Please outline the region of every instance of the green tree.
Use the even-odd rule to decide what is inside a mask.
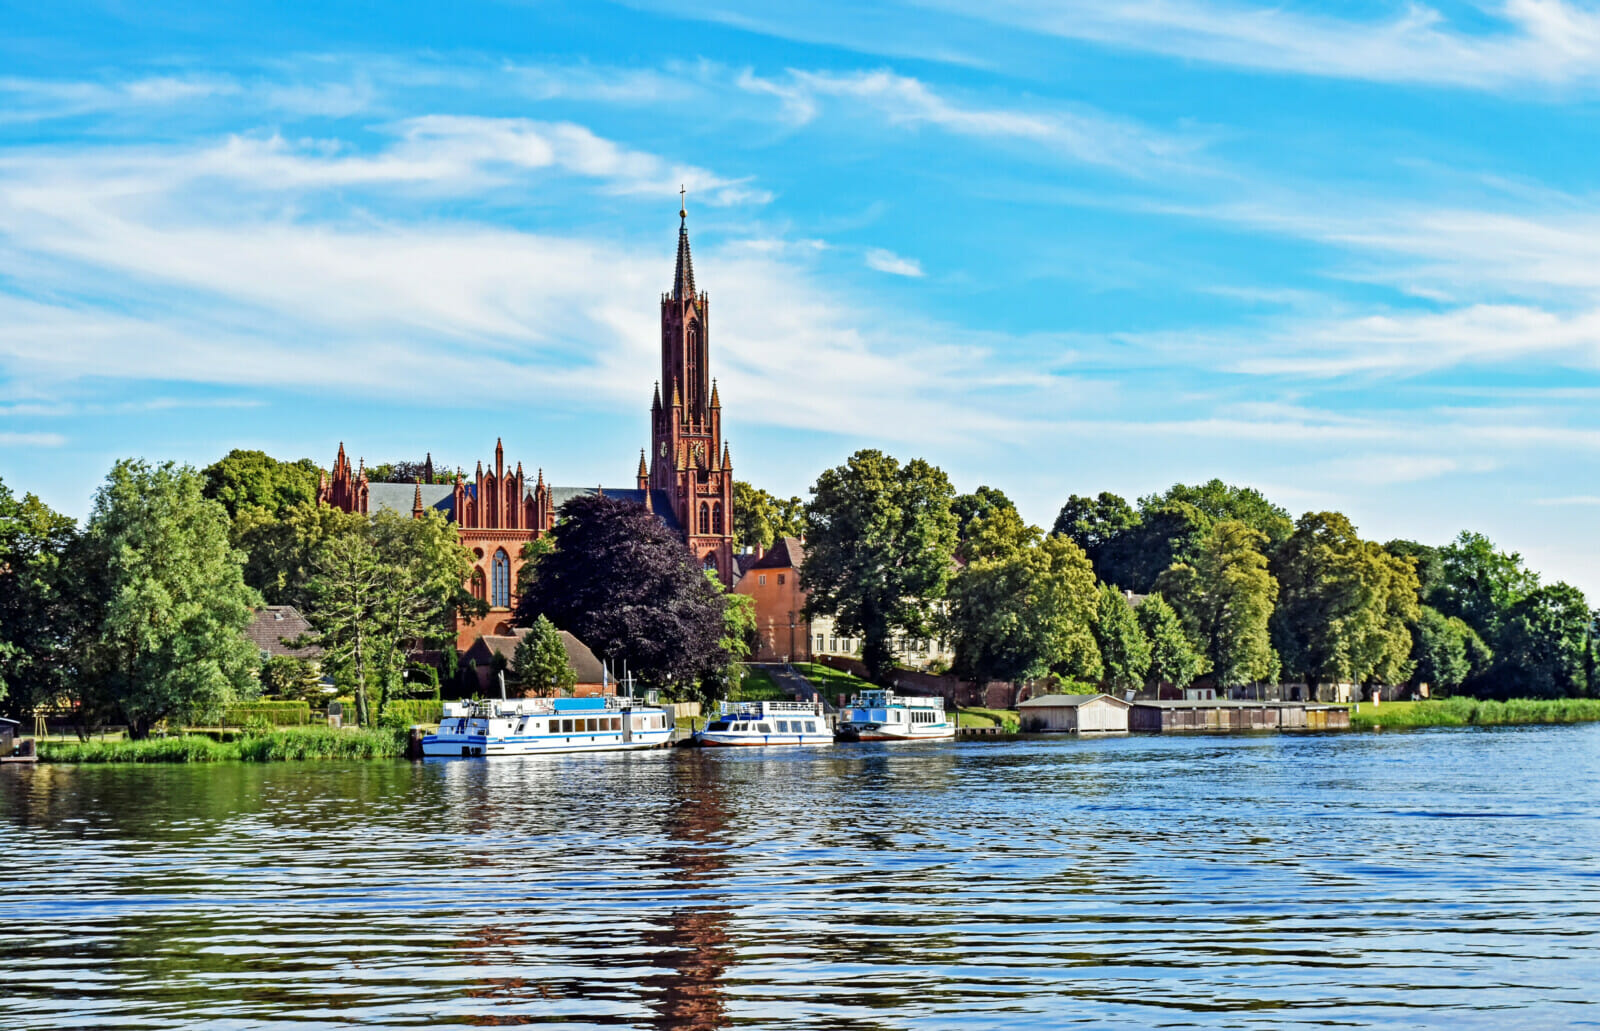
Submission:
[[[263,693],[279,698],[289,700],[317,700],[321,694],[320,679],[314,666],[308,661],[291,656],[280,655],[268,659],[261,667],[259,677]]]
[[[862,658],[871,676],[882,681],[894,666],[890,641],[896,633],[917,637],[929,636],[936,622],[935,603],[944,596],[952,572],[957,520],[950,507],[954,492],[944,472],[917,458],[902,466],[896,460],[875,450],[857,451],[844,465],[825,471],[812,489],[812,500],[805,511],[810,530],[802,582],[808,593],[807,616],[832,615],[841,633],[863,638]]]
[[[1138,524],[1128,531],[1108,540],[1100,549],[1100,562],[1095,568],[1103,581],[1143,595],[1155,589],[1156,581],[1165,570],[1175,563],[1192,564],[1197,559],[1201,543],[1212,524],[1211,519],[1194,506],[1179,501],[1157,501],[1140,511]]]
[[[78,540],[75,521],[52,510],[30,492],[19,499],[0,481],[0,702],[10,698],[10,710],[21,714],[70,695],[77,678],[77,658],[89,617],[86,598],[75,588],[68,557]]]
[[[1214,525],[1202,541],[1194,564],[1176,563],[1158,581],[1157,590],[1172,604],[1210,666],[1218,686],[1225,689],[1270,680],[1275,674],[1278,661],[1271,644],[1268,626],[1279,588],[1260,549],[1267,543],[1266,535],[1236,520],[1225,520]]]
[[[1514,606],[1538,587],[1538,577],[1524,568],[1520,554],[1499,552],[1486,536],[1464,531],[1451,544],[1438,550],[1438,577],[1424,600],[1446,615],[1461,618],[1498,651],[1500,634]]]
[[[222,504],[232,519],[243,511],[254,510],[274,519],[280,518],[296,505],[315,501],[320,472],[318,467],[310,458],[293,462],[281,462],[260,451],[236,449],[203,471],[205,496]]]
[[[1191,506],[1202,514],[1212,523],[1228,520],[1236,520],[1261,533],[1267,540],[1270,549],[1282,543],[1293,531],[1293,523],[1287,511],[1271,502],[1254,488],[1232,486],[1224,483],[1218,478],[1199,485],[1176,484],[1161,495],[1153,495],[1140,500],[1141,512],[1165,504],[1182,504]]]
[[[167,718],[204,718],[217,715],[229,703],[256,693],[255,650],[241,633],[259,599],[243,580],[243,556],[229,544],[227,515],[221,504],[203,497],[201,476],[190,467],[119,460],[96,495],[83,540],[86,559],[97,571],[104,607],[86,652],[89,704],[121,719],[135,739],[147,736],[154,725]]]
[[[1513,605],[1500,634],[1492,693],[1500,697],[1552,698],[1585,696],[1589,693],[1588,660],[1592,616],[1582,591],[1563,582],[1533,589]]]
[[[576,673],[571,666],[560,632],[548,619],[541,614],[523,635],[513,655],[512,668],[518,683],[525,689],[546,693],[569,694],[576,682]]]
[[[357,513],[347,513],[311,500],[298,502],[276,517],[261,509],[245,508],[233,519],[231,540],[247,555],[245,574],[247,584],[260,592],[268,604],[291,605],[303,611],[310,605],[315,556],[323,545],[334,536],[363,532],[367,517]]]
[[[1018,511],[1013,506],[997,506],[984,513],[973,517],[966,525],[966,535],[958,540],[957,556],[962,562],[967,563],[986,558],[1002,557],[1038,544],[1043,535],[1040,528],[1026,524]]]
[[[1384,544],[1385,551],[1394,556],[1413,560],[1419,584],[1419,595],[1425,601],[1442,578],[1442,561],[1439,553],[1440,549],[1413,541],[1401,539],[1395,539]]]
[[[529,590],[537,575],[539,561],[554,550],[554,543],[548,535],[528,542],[523,547],[521,552],[522,564],[518,571],[516,589],[519,598]]]
[[[745,550],[759,546],[764,549],[772,547],[776,539],[783,537],[801,537],[805,535],[803,502],[797,497],[781,499],[744,481],[734,480],[733,529],[736,549]]]
[[[1098,597],[1093,572],[1081,548],[1067,538],[1056,536],[998,556],[980,558],[966,565],[951,588],[950,630],[956,646],[958,673],[981,684],[994,679],[1014,681],[1054,672],[1073,679],[1099,681],[1104,670],[1094,633]]]
[[[324,651],[323,663],[336,677],[350,681],[356,693],[358,722],[370,726],[380,718],[392,691],[399,688],[408,653],[425,646],[447,646],[454,640],[453,619],[459,613],[481,614],[485,608],[462,587],[474,563],[452,527],[435,511],[420,519],[383,511],[350,532],[333,534],[322,543],[314,557],[307,616]]]
[[[1114,587],[1102,585],[1098,593],[1093,631],[1104,667],[1104,681],[1108,688],[1117,691],[1137,690],[1144,685],[1152,660],[1151,645],[1140,625],[1134,609],[1126,597]]]
[[[1413,558],[1394,556],[1376,543],[1361,540],[1348,518],[1335,511],[1305,514],[1277,551],[1271,566],[1280,587],[1278,605],[1272,621],[1274,638],[1286,669],[1313,688],[1324,682],[1398,683],[1410,678],[1411,627],[1419,617],[1418,585]]]
[[[951,503],[951,510],[957,520],[957,532],[958,548],[969,539],[969,532],[975,520],[989,517],[998,511],[1005,510],[1016,513],[1015,505],[1001,490],[984,485],[971,493],[956,496]],[[1017,523],[1023,521],[1018,514]]]
[[[519,625],[529,625],[541,614],[576,636],[617,668],[624,665],[643,682],[682,694],[694,693],[703,678],[723,668],[729,660],[720,643],[724,631],[725,607],[718,591],[693,561],[682,540],[642,506],[616,497],[583,496],[567,501],[552,535],[555,549],[539,560],[537,575],[520,598],[516,618]]]
[[[1108,576],[1104,566],[1108,551],[1140,527],[1142,521],[1138,513],[1120,496],[1105,491],[1093,498],[1075,495],[1070,496],[1059,512],[1051,532],[1071,539],[1085,551],[1096,571],[1108,583],[1120,582]]]
[[[1427,684],[1437,696],[1446,696],[1458,690],[1476,668],[1486,669],[1493,656],[1479,636],[1462,619],[1447,616],[1428,606],[1421,606],[1413,635],[1414,641],[1412,656],[1415,682]]]
[[[1194,647],[1177,613],[1160,595],[1149,595],[1136,610],[1139,625],[1150,647],[1151,658],[1147,673],[1149,683],[1158,688],[1163,684],[1170,684],[1181,691],[1207,670],[1206,660]]]
[[[720,698],[734,699],[744,674],[744,663],[754,651],[758,642],[758,626],[754,599],[748,596],[727,591],[714,571],[707,570],[705,575],[721,599],[723,607],[723,632],[718,644],[728,659],[721,667],[712,671],[702,678],[698,700],[708,706]]]

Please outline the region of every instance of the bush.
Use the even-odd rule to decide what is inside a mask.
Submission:
[[[274,726],[302,726],[310,723],[310,707],[308,701],[261,701],[237,704],[227,708],[222,719],[223,726],[246,726],[253,718],[259,718]]]
[[[41,762],[111,763],[180,763],[237,760],[258,762],[291,760],[400,758],[406,753],[406,733],[386,730],[337,731],[326,728],[281,728],[223,743],[201,736],[136,740],[76,742],[42,741],[38,744]]]
[[[260,679],[264,693],[283,699],[308,701],[320,696],[320,681],[314,665],[307,661],[289,656],[274,656],[263,665],[260,672]]]
[[[442,719],[442,702],[436,700],[414,699],[394,699],[387,703],[380,721],[381,726],[403,729],[415,724],[436,724]]]
[[[139,740],[68,742],[41,740],[38,745],[39,759],[46,762],[99,763],[168,763],[213,762],[237,757],[232,747],[198,735],[170,738],[150,738]]]

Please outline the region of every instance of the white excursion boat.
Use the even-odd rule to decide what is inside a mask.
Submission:
[[[762,701],[756,702],[720,703],[718,717],[693,736],[695,744],[706,746],[812,745],[830,744],[834,739],[819,702]]]
[[[951,738],[955,736],[955,723],[945,712],[943,699],[936,697],[900,697],[891,689],[863,690],[840,714],[838,737],[842,740],[877,741],[903,741]]]
[[[668,743],[675,723],[668,711],[625,695],[585,698],[538,698],[445,703],[438,733],[423,737],[422,748],[424,757],[441,758],[518,756],[535,754],[627,750],[659,747]]]

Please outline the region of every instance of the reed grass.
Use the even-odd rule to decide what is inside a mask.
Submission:
[[[194,763],[232,761],[263,762],[301,760],[399,758],[405,754],[406,732],[383,729],[365,730],[338,730],[322,727],[276,729],[266,733],[245,735],[226,743],[196,735],[138,740],[95,741],[41,741],[38,746],[40,761],[56,763]]]
[[[1560,724],[1600,720],[1600,699],[1559,699],[1549,700],[1515,699],[1504,701],[1451,698],[1411,702],[1387,702],[1377,706],[1365,702],[1351,714],[1351,726],[1356,729],[1449,726],[1468,726]]]

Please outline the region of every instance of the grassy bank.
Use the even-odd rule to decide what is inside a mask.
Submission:
[[[1017,711],[993,709],[978,707],[969,707],[958,709],[958,727],[984,729],[999,727],[1006,733],[1017,733],[1020,728],[1020,717]]]
[[[744,676],[737,689],[736,701],[781,701],[789,699],[789,695],[780,688],[766,670],[754,668],[746,668]]]
[[[794,670],[804,677],[831,703],[836,702],[839,694],[849,696],[854,695],[863,690],[873,688],[874,684],[850,674],[821,664],[796,662],[792,664]]]
[[[1600,720],[1600,699],[1586,699],[1483,701],[1465,698],[1408,702],[1386,702],[1376,706],[1364,702],[1351,715],[1351,726],[1356,729],[1452,726],[1534,724],[1558,724]]]
[[[225,741],[194,735],[144,740],[40,741],[38,748],[40,761],[63,763],[188,763],[234,761],[261,762],[295,760],[397,758],[405,754],[406,732],[389,730],[338,730],[322,727],[285,728]]]

